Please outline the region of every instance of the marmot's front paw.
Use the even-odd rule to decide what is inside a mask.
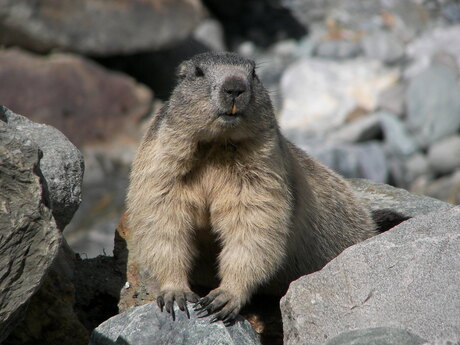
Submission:
[[[166,311],[171,314],[173,321],[175,321],[174,302],[175,300],[180,310],[185,312],[188,318],[190,319],[190,315],[187,306],[187,301],[194,303],[196,303],[199,299],[198,295],[193,292],[189,290],[172,289],[162,290],[157,297],[157,303],[162,312],[164,307]]]
[[[217,289],[213,290],[206,296],[198,300],[195,307],[195,311],[199,311],[198,316],[203,317],[211,314],[216,313],[211,320],[210,322],[223,321],[225,325],[231,324],[237,316],[242,306],[241,299],[236,296],[227,290],[218,287]]]

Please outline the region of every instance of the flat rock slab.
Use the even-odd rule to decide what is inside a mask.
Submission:
[[[193,304],[187,304],[191,315],[191,319],[187,319],[186,315],[175,306],[176,321],[172,321],[170,314],[160,311],[157,305],[152,303],[131,309],[110,319],[103,323],[93,331],[89,345],[113,345],[117,344],[132,345],[193,345],[197,344],[204,345],[256,345],[260,343],[255,333],[248,322],[241,319],[229,327],[225,327],[222,322],[210,324],[210,317],[199,319],[193,309]]]
[[[374,219],[379,226],[379,231],[384,231],[405,220],[421,215],[427,214],[431,212],[451,209],[453,205],[433,198],[411,193],[404,189],[398,188],[385,184],[363,179],[350,179],[348,180],[359,197],[367,204],[371,211]]]
[[[17,113],[25,115],[33,121],[54,126],[68,137],[72,143],[81,148],[86,143],[107,141],[123,131],[127,131],[130,125],[137,125],[139,120],[148,114],[151,106],[152,94],[147,88],[138,84],[131,78],[120,73],[111,72],[91,61],[71,54],[54,54],[47,56],[40,56],[16,49],[7,49],[0,51],[0,99],[2,104]]]
[[[58,226],[62,230],[69,223],[81,202],[82,184],[84,168],[83,154],[60,132],[56,128],[43,124],[36,123],[23,116],[14,113],[5,107],[0,106],[0,121],[2,121],[24,141],[31,140],[37,144],[43,154],[40,164],[40,169],[43,174],[49,194],[50,198],[52,212]]]
[[[30,140],[26,140],[8,127],[4,122],[0,121],[0,293],[0,343],[4,340],[24,315],[29,301],[33,294],[37,291],[57,253],[62,238],[48,206],[48,197],[39,168],[41,153],[36,144]]]
[[[403,329],[382,327],[362,329],[343,333],[336,337],[328,341],[323,345],[419,345],[426,344],[425,340]]]
[[[187,37],[204,16],[204,9],[199,0],[113,0],[109,1],[103,0],[61,0],[57,2],[53,0],[2,0],[0,4],[0,42],[4,44],[18,46],[28,49],[43,52],[49,51],[56,48],[86,54],[103,56],[108,55],[133,53],[148,50],[156,50],[170,46]]]
[[[460,207],[455,207],[449,210],[440,211],[413,218],[382,234],[347,249],[318,272],[305,276],[292,283],[286,295],[281,301],[285,345],[304,344],[318,345],[346,331],[370,327],[393,327],[402,328],[434,343],[440,339],[459,336],[460,332],[460,273]]]

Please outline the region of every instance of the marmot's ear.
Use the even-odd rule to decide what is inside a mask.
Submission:
[[[183,61],[178,67],[176,71],[176,75],[179,80],[180,80],[184,79],[187,75],[187,71],[189,68],[189,61]]]

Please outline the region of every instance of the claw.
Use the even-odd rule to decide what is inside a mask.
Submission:
[[[197,313],[197,317],[202,318],[206,317],[210,315],[209,311],[206,309],[205,309],[201,310],[201,311]]]
[[[163,311],[163,307],[164,309],[165,304],[163,296],[158,296],[157,299],[157,303],[161,311],[162,313]]]
[[[210,319],[210,323],[214,323],[218,321],[220,321],[217,316],[214,316],[214,317]]]
[[[207,307],[198,304],[195,304],[193,308],[195,312],[196,311],[198,312],[203,310]]]
[[[175,302],[172,301],[168,301],[166,304],[166,311],[171,314],[173,321],[175,321],[175,314],[174,307],[173,303]]]
[[[190,315],[188,310],[185,298],[179,298],[177,301],[177,303],[179,307],[180,310],[185,312],[187,316],[188,319],[190,319]]]
[[[211,301],[212,300],[208,297],[204,297],[200,299],[197,303],[199,303],[201,306],[206,307]]]

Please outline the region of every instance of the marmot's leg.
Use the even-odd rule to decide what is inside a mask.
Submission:
[[[156,299],[161,310],[166,309],[175,320],[173,305],[175,300],[180,308],[188,314],[185,301],[196,302],[199,298],[191,291],[188,280],[196,250],[193,239],[194,234],[190,219],[190,210],[181,199],[173,195],[160,201],[144,200],[145,205],[155,204],[154,212],[132,215],[132,225],[135,230],[133,234],[134,248],[139,259],[143,261],[156,279],[160,287],[160,292]],[[149,193],[144,193],[143,197],[138,199],[149,199]],[[150,206],[143,209],[152,209]]]
[[[197,309],[204,315],[216,313],[212,321],[222,320],[227,323],[232,321],[238,314],[241,308],[249,299],[257,286],[266,281],[276,272],[284,259],[289,228],[288,224],[289,220],[287,208],[269,203],[260,207],[240,203],[224,209],[213,220],[213,225],[222,242],[222,250],[219,256],[219,275],[221,279],[221,283],[219,287],[213,290],[206,296],[199,300]]]

